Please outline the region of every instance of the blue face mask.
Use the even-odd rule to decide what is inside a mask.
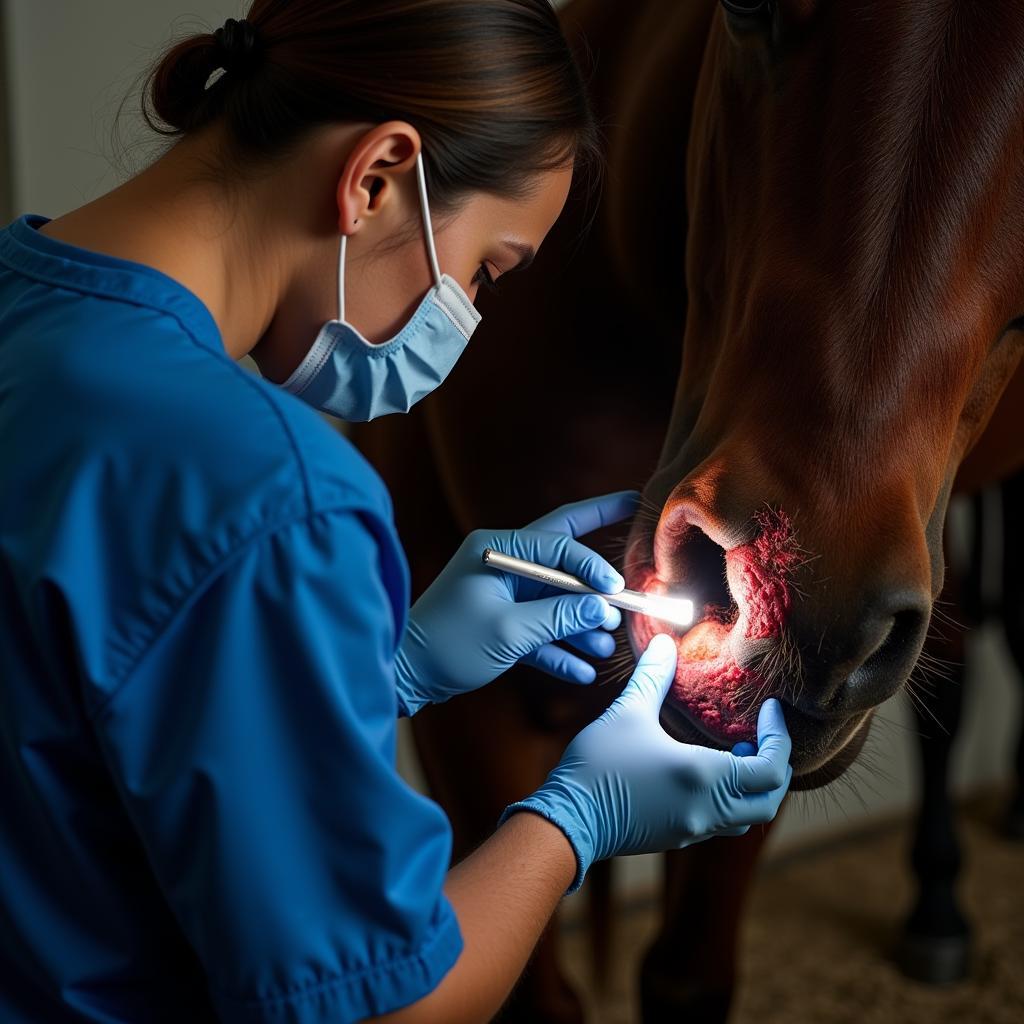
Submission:
[[[413,404],[434,390],[444,380],[464,350],[481,317],[461,287],[450,276],[439,273],[428,203],[422,157],[418,154],[416,166],[418,188],[427,249],[435,284],[421,302],[414,315],[395,337],[378,345],[368,341],[344,318],[344,272],[347,236],[341,235],[339,259],[338,292],[339,318],[324,325],[307,355],[282,387],[316,408],[351,422],[364,422],[389,413],[407,412]]]

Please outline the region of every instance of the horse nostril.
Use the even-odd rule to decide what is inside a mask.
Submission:
[[[908,647],[915,642],[921,625],[922,615],[916,610],[906,610],[895,613],[890,620],[888,628],[882,640],[863,662],[861,668],[871,671],[882,670],[894,667],[892,663],[901,661]]]
[[[698,615],[710,613],[720,615],[735,607],[726,578],[725,551],[697,527],[691,527],[682,538],[676,550],[674,579],[678,588],[683,589],[693,602]]]
[[[887,614],[879,612],[865,623],[866,642],[857,666],[850,672],[844,687],[843,710],[860,710],[875,706],[894,694],[907,678],[920,652],[928,622],[928,606],[926,601],[914,599],[910,602],[900,602],[903,606]],[[891,607],[897,602],[888,602]]]

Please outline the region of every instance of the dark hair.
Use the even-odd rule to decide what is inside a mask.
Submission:
[[[218,33],[195,35],[170,48],[148,78],[143,113],[152,128],[169,136],[190,135],[218,121],[224,124],[235,168],[280,157],[313,128],[335,122],[408,120],[421,134],[432,199],[439,208],[453,207],[467,192],[482,191],[514,196],[522,193],[532,173],[569,165],[597,167],[599,148],[598,135],[580,71],[549,0],[254,0],[244,23],[230,23]]]

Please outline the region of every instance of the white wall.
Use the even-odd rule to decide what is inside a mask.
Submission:
[[[11,125],[13,209],[17,212],[36,212],[53,218],[109,189],[118,179],[118,172],[112,165],[111,127],[120,102],[131,93],[124,120],[127,142],[136,144],[136,156],[143,156],[136,143],[145,136],[140,129],[134,85],[166,43],[199,27],[218,26],[229,16],[240,16],[245,5],[241,0],[4,0]]]

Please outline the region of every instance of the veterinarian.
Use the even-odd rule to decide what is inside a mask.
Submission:
[[[439,806],[410,789],[395,771],[396,718],[487,684],[519,660],[579,684],[593,681],[592,659],[610,655],[619,614],[600,597],[557,594],[481,566],[483,546],[561,567],[608,593],[623,586],[617,571],[574,538],[633,513],[635,494],[613,494],[561,508],[523,529],[472,533],[433,586],[409,609],[409,575],[382,480],[317,410],[355,422],[405,410],[442,383],[477,328],[476,290],[526,266],[563,208],[573,176],[595,160],[596,136],[580,76],[546,0],[256,0],[247,18],[183,41],[167,53],[148,82],[149,119],[174,145],[128,183],[57,220],[26,215],[0,234],[0,1018],[7,1023],[221,1021],[485,1021],[501,1006],[562,894],[575,890],[596,858],[675,848],[772,819],[789,782],[789,739],[776,701],[761,707],[758,744],[733,753],[677,744],[660,729],[657,713],[675,673],[675,642],[655,636],[619,700],[574,740],[544,786],[507,810],[491,839],[449,871],[450,828]],[[237,364],[250,353],[263,377]]]

